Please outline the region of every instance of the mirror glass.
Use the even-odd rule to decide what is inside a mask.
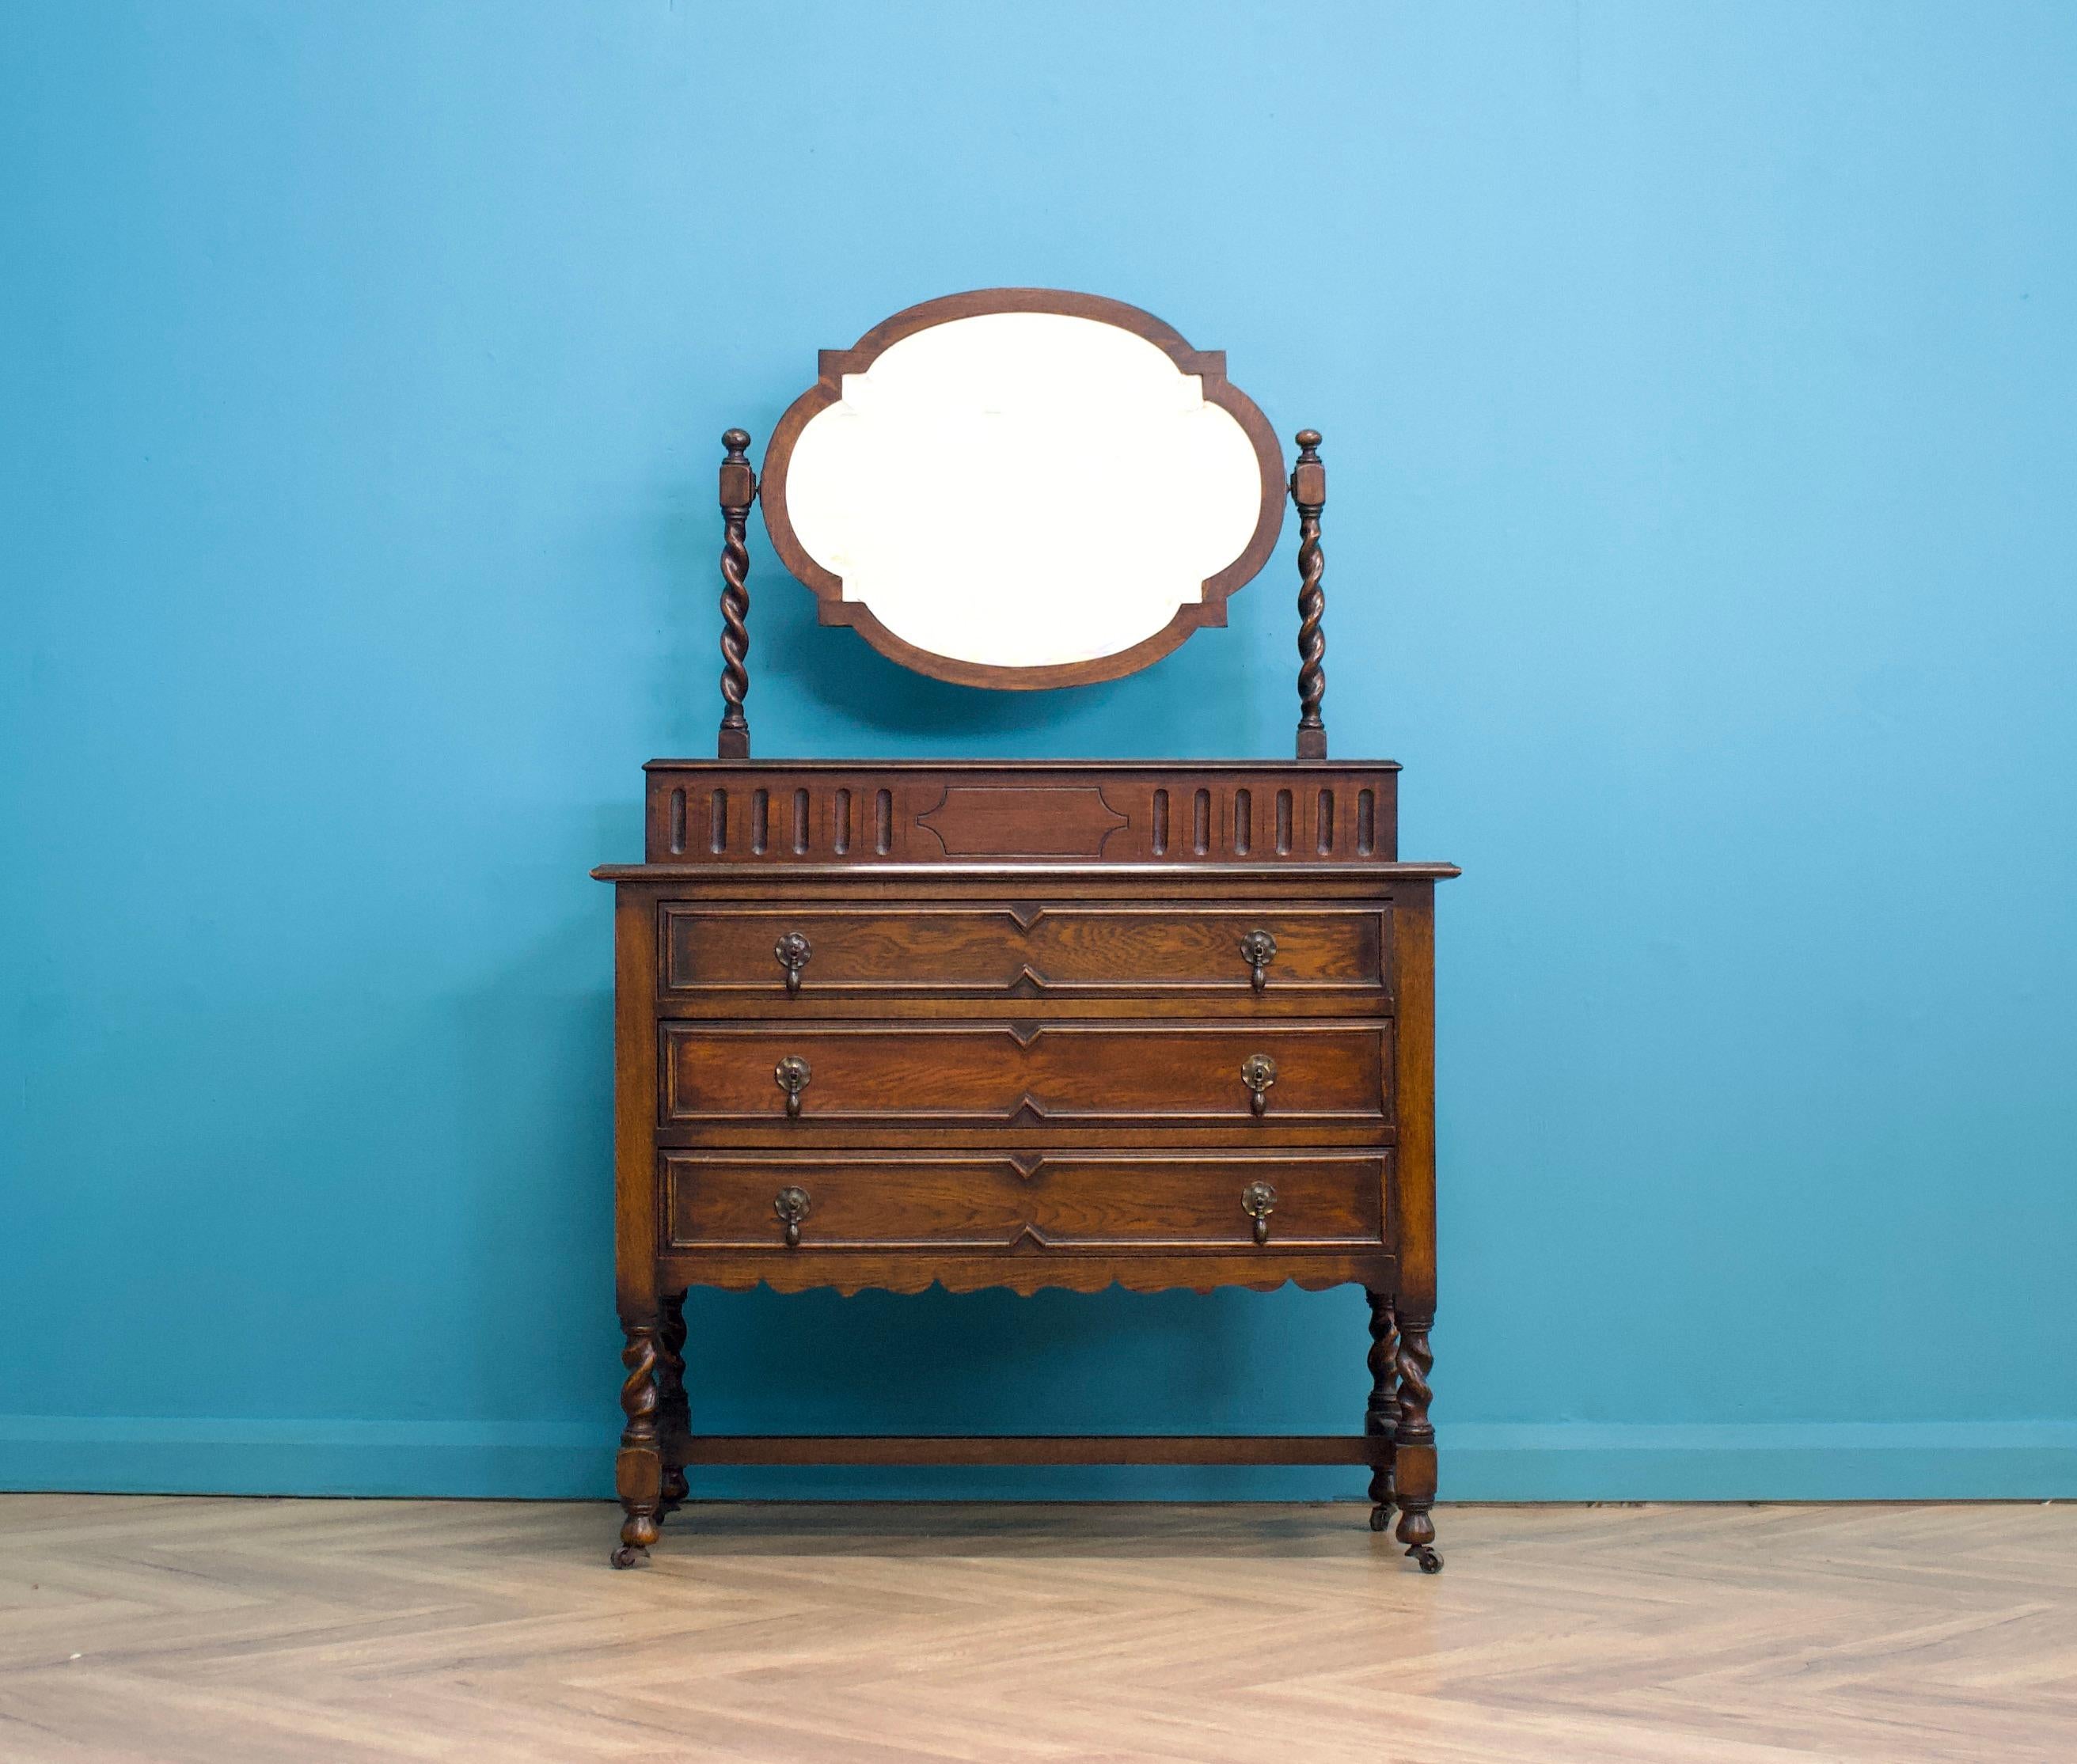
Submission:
[[[972,669],[1058,668],[1115,655],[1167,630],[1183,609],[1204,601],[1205,581],[1231,567],[1281,515],[1266,513],[1265,473],[1281,470],[1226,408],[1206,400],[1203,376],[1184,372],[1162,346],[1122,326],[1055,312],[1000,310],[928,325],[889,344],[801,427],[783,469],[784,515],[800,548],[902,644]],[[939,671],[881,643],[910,665]]]

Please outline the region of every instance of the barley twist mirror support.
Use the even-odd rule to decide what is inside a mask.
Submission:
[[[820,623],[850,626],[880,651],[916,672],[964,685],[1017,691],[1068,687],[1113,680],[1151,665],[1201,627],[1225,625],[1227,600],[1267,564],[1280,535],[1287,495],[1301,517],[1298,758],[1325,759],[1321,514],[1326,491],[1317,431],[1299,432],[1300,459],[1287,481],[1281,449],[1262,410],[1226,378],[1224,352],[1197,350],[1152,314],[1102,297],[1047,289],[997,289],[947,297],[907,309],[868,331],[851,350],[822,351],[818,379],[779,418],[757,475],[743,429],[724,435],[721,758],[748,758],[748,512],[759,501],[776,554],[816,597]]]
[[[720,563],[725,585],[722,596],[723,670],[721,682],[725,708],[718,737],[718,758],[747,759],[749,734],[744,703],[748,688],[747,659],[749,649],[747,526],[750,507],[757,493],[756,479],[746,456],[751,438],[746,431],[733,427],[722,435],[726,456],[719,471],[719,501],[724,518],[724,543]]]
[[[1317,431],[1301,430],[1295,438],[1301,451],[1290,482],[1291,496],[1301,514],[1299,628],[1297,645],[1301,663],[1298,684],[1301,711],[1297,738],[1297,756],[1302,759],[1325,759],[1327,756],[1326,731],[1320,709],[1325,690],[1323,618],[1325,602],[1323,586],[1324,560],[1319,533],[1326,497],[1325,470],[1317,451],[1322,438]]]

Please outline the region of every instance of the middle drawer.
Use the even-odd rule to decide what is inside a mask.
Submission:
[[[662,1022],[662,1125],[759,1124],[800,1134],[822,1125],[1276,1129],[1286,1126],[1380,1127],[1388,1117],[1391,1023],[1383,1021],[1269,1021],[1240,1024],[1053,1020],[1038,1023]]]

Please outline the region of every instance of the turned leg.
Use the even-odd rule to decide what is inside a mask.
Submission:
[[[1434,1363],[1427,1338],[1433,1317],[1401,1310],[1397,1313],[1398,1339],[1396,1354],[1399,1413],[1395,1434],[1395,1496],[1401,1514],[1394,1535],[1426,1573],[1439,1572],[1443,1561],[1433,1547],[1435,1533],[1430,1513],[1437,1485],[1434,1434],[1428,1417],[1432,1395],[1427,1376]]]
[[[1369,1521],[1372,1531],[1383,1532],[1389,1527],[1393,1500],[1393,1446],[1401,1412],[1396,1394],[1396,1327],[1392,1294],[1365,1289],[1370,1310],[1369,1329],[1371,1344],[1367,1360],[1373,1382],[1365,1411],[1364,1433],[1369,1439],[1384,1441],[1387,1449],[1383,1460],[1373,1467],[1367,1492],[1373,1506]]]
[[[660,1301],[661,1319],[659,1332],[659,1419],[664,1449],[659,1520],[679,1509],[689,1494],[683,1468],[671,1459],[670,1443],[684,1437],[689,1429],[689,1403],[684,1385],[685,1361],[682,1354],[687,1332],[684,1319],[684,1294],[664,1296]]]
[[[616,1461],[616,1489],[626,1515],[621,1533],[621,1545],[610,1559],[616,1568],[633,1567],[657,1540],[663,1484],[659,1421],[660,1403],[658,1375],[660,1356],[660,1325],[655,1319],[622,1320],[626,1341],[622,1359],[626,1370],[621,1399],[626,1421]]]

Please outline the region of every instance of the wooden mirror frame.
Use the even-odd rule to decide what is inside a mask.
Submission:
[[[766,451],[757,491],[774,551],[788,571],[816,595],[820,624],[851,626],[883,655],[919,673],[956,684],[994,689],[1034,690],[1088,684],[1124,677],[1164,657],[1198,628],[1226,625],[1226,599],[1265,568],[1280,534],[1287,487],[1282,447],[1262,410],[1226,379],[1224,351],[1197,351],[1173,328],[1144,310],[1103,297],[1048,289],[1006,288],[968,292],[925,302],[897,314],[867,331],[851,349],[820,352],[818,382],[792,402],[775,428]],[[1151,343],[1169,357],[1180,374],[1200,377],[1204,400],[1224,410],[1237,422],[1254,450],[1260,472],[1260,508],[1253,534],[1239,556],[1202,584],[1201,601],[1180,605],[1167,626],[1126,648],[1093,658],[1026,667],[968,661],[922,648],[889,630],[864,601],[844,599],[843,580],[809,555],[793,526],[786,504],[787,474],[795,443],[810,420],[842,399],[843,375],[864,373],[889,347],[922,330],[961,319],[1014,312],[1081,318],[1117,327]],[[930,519],[927,461],[918,474],[917,518]]]

